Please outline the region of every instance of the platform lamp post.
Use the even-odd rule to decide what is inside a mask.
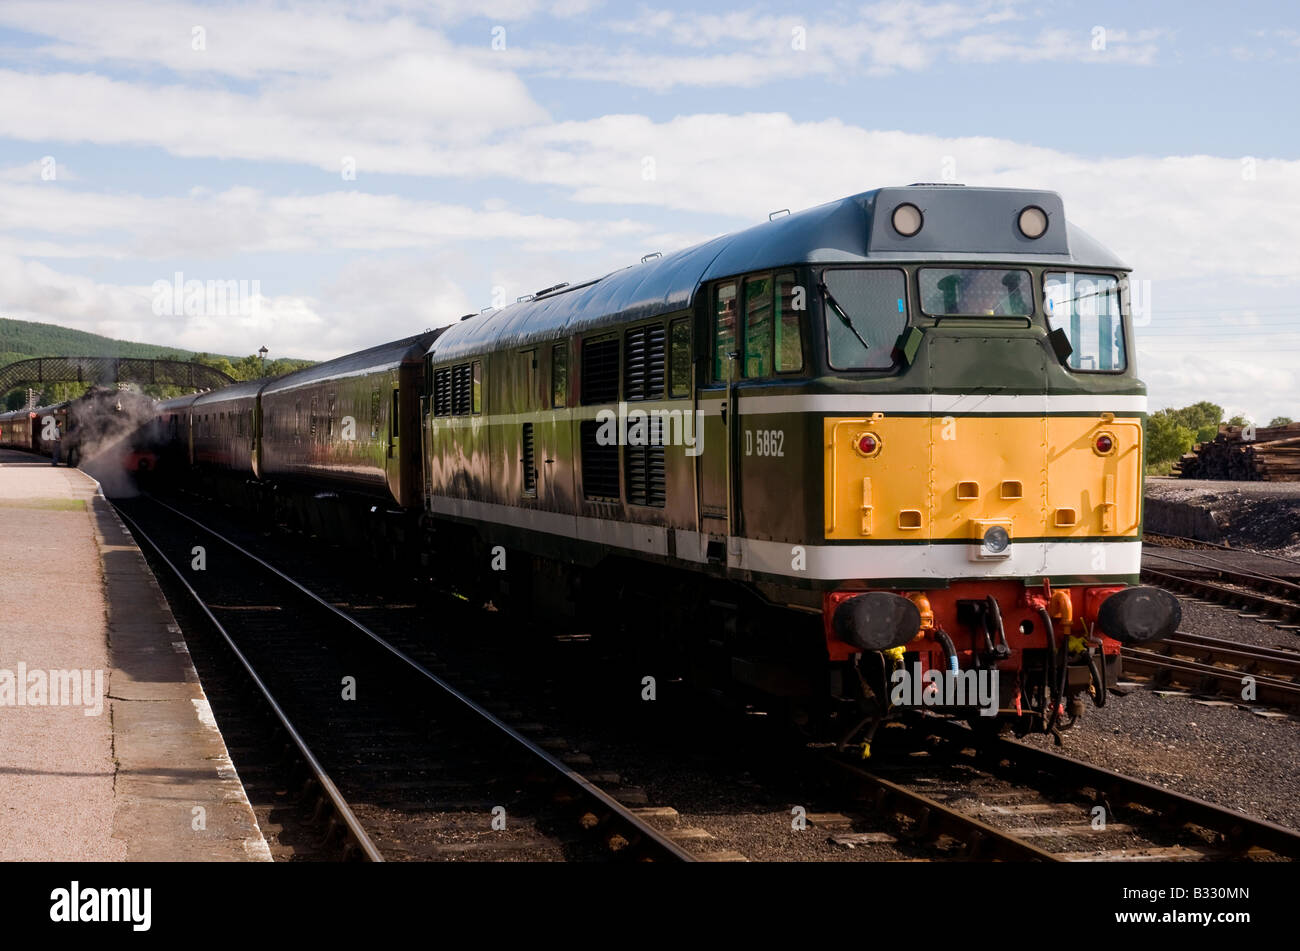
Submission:
[[[268,350],[264,345],[257,351],[261,359],[261,375],[265,377],[265,361]]]

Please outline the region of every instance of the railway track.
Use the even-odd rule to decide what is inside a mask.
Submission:
[[[1269,561],[1285,567],[1286,575],[1295,576],[1300,568],[1293,560],[1263,552],[1251,552],[1174,536],[1144,536],[1148,548],[1144,550],[1142,576],[1147,580],[1172,590],[1213,602],[1230,605],[1264,618],[1274,619],[1287,629],[1300,630],[1300,584],[1279,575],[1243,568],[1226,560],[1227,555],[1248,557],[1256,562]],[[1158,551],[1150,550],[1150,542],[1167,546],[1168,550]]]
[[[384,861],[383,855],[363,827],[353,810],[291,719],[237,643],[209,606],[190,584],[181,570],[127,513],[118,508],[118,513],[135,538],[145,544],[174,577],[225,644],[230,654],[246,676],[246,683],[253,691],[243,690],[242,694],[254,693],[291,749],[283,751],[309,772],[309,778],[303,786],[299,801],[308,799],[314,790],[319,790],[308,825],[319,826],[322,833],[319,841],[311,843],[311,852],[315,855],[328,852],[331,843],[341,839],[339,851],[343,858],[357,858],[367,861]]]
[[[1218,577],[1232,584],[1226,584],[1143,566],[1140,577],[1168,590],[1240,609],[1247,616],[1273,620],[1280,628],[1295,631],[1300,630],[1300,587],[1278,579],[1225,569],[1213,569]],[[1289,596],[1285,599],[1260,593],[1257,589],[1262,584],[1275,589],[1285,585]]]
[[[153,549],[233,650],[297,742],[298,753],[314,767],[315,781],[328,791],[335,827],[345,826],[355,853],[368,858],[517,860],[626,858],[683,861],[692,856],[587,778],[352,616],[246,549],[161,500],[144,498],[117,506],[134,535]]]
[[[1253,678],[1254,702],[1286,709],[1300,709],[1300,653],[1273,648],[1260,647],[1186,632],[1180,632],[1172,637],[1137,648],[1124,647],[1123,660],[1125,673],[1149,677],[1158,685],[1174,684],[1242,700],[1247,676]]]
[[[925,715],[909,725],[910,736],[898,749],[881,751],[864,765],[827,753],[822,762],[866,811],[894,815],[905,838],[950,858],[1059,862],[1170,861],[1300,858],[1300,832],[1137,779],[1011,739],[977,737],[968,727],[950,720]]]

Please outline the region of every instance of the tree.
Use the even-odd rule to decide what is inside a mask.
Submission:
[[[1223,408],[1207,401],[1201,401],[1180,409],[1172,408],[1162,411],[1170,416],[1172,421],[1197,433],[1202,432],[1206,429],[1212,427],[1210,439],[1217,430],[1218,426],[1223,418]]]
[[[1227,421],[1227,425],[1242,428],[1252,425],[1252,421],[1240,414],[1234,416]]]
[[[1283,416],[1279,416],[1273,418],[1268,424],[1269,427],[1275,427],[1289,425],[1294,421],[1291,418]]]
[[[1180,422],[1178,415],[1179,411],[1169,410],[1162,410],[1148,417],[1146,432],[1146,463],[1148,467],[1167,471],[1169,466],[1192,448],[1197,439],[1197,432]]]

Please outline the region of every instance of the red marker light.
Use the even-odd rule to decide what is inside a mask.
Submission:
[[[1114,438],[1108,434],[1104,433],[1097,436],[1095,444],[1096,451],[1100,454],[1105,455],[1110,453],[1114,448]]]
[[[872,434],[864,434],[859,438],[858,445],[858,451],[862,454],[868,456],[872,455],[879,449],[879,442]]]

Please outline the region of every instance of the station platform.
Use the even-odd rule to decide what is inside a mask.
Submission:
[[[182,635],[145,560],[91,477],[30,454],[0,449],[0,861],[271,861],[269,850],[211,712]]]

